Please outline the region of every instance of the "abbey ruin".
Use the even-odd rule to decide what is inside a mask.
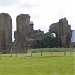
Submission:
[[[56,37],[60,38],[62,42],[62,47],[70,47],[71,39],[72,33],[71,29],[71,25],[68,24],[68,20],[65,19],[67,18],[63,18],[59,20],[59,22],[51,24],[50,27],[49,32],[51,33],[49,34],[54,33],[56,34]]]
[[[34,25],[32,21],[30,21],[30,15],[28,14],[21,14],[16,17],[16,31],[14,33],[14,37],[15,39],[13,43],[12,42],[12,19],[10,15],[6,13],[1,13],[0,16],[0,51],[3,53],[9,53],[11,52],[11,48],[15,48],[15,50],[19,50],[21,52],[26,52],[28,47],[28,44],[27,39],[29,38],[33,38],[34,40],[38,40],[42,38],[40,37],[45,37],[46,35],[51,36],[51,33],[55,33],[56,35],[56,37],[60,38],[62,42],[62,47],[70,47],[71,45],[71,40],[72,34],[71,25],[68,24],[68,20],[65,18],[60,19],[59,22],[51,24],[49,28],[49,32],[45,33],[39,29],[40,30],[34,30],[34,26],[33,28]]]
[[[0,16],[0,49],[2,53],[10,53],[12,41],[12,20],[10,15],[6,13],[1,13]]]
[[[18,48],[17,48],[19,52],[27,52],[28,44],[27,39],[30,38],[34,38],[34,34],[39,33],[43,33],[44,35],[44,32],[38,30],[34,30],[33,25],[34,25],[32,21],[30,21],[30,17],[29,14],[21,14],[17,16],[16,21],[16,28],[17,26],[15,33],[15,44],[16,44]]]

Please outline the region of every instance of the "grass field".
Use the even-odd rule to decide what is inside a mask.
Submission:
[[[74,66],[75,62],[74,61],[75,57],[73,56],[59,56],[61,57],[57,56],[38,56],[28,57],[30,56],[26,57],[20,55],[20,57],[18,54],[18,57],[13,57],[15,56],[11,57],[7,56],[9,55],[4,56],[6,55],[1,55],[0,60],[0,75],[75,75],[74,73],[75,73],[74,69],[75,65]]]

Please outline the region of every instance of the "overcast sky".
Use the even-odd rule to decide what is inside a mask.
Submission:
[[[68,21],[71,26],[71,29],[75,30],[75,0],[0,0],[0,13],[4,12],[5,13],[9,13],[9,16],[10,14],[13,22],[13,30],[17,29],[16,28],[16,16],[22,13],[23,14],[29,14],[31,17],[31,21],[33,21],[34,25],[34,29],[40,29],[46,32],[49,30],[49,26],[53,23],[55,23],[59,21],[59,19],[66,17]]]

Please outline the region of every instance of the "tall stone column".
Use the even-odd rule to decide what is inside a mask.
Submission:
[[[0,16],[0,49],[2,53],[10,53],[12,41],[12,21],[11,16],[7,13],[1,13]]]
[[[26,38],[27,39],[29,33],[29,29],[30,17],[28,14],[21,14],[17,16],[16,21],[16,25],[17,29],[16,27],[17,31],[17,35],[16,40],[18,47],[19,45],[22,50],[20,51],[25,51],[25,47],[27,46]]]

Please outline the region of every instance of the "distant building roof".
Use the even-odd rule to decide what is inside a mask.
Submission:
[[[75,42],[75,30],[72,30],[72,35],[71,42]]]

